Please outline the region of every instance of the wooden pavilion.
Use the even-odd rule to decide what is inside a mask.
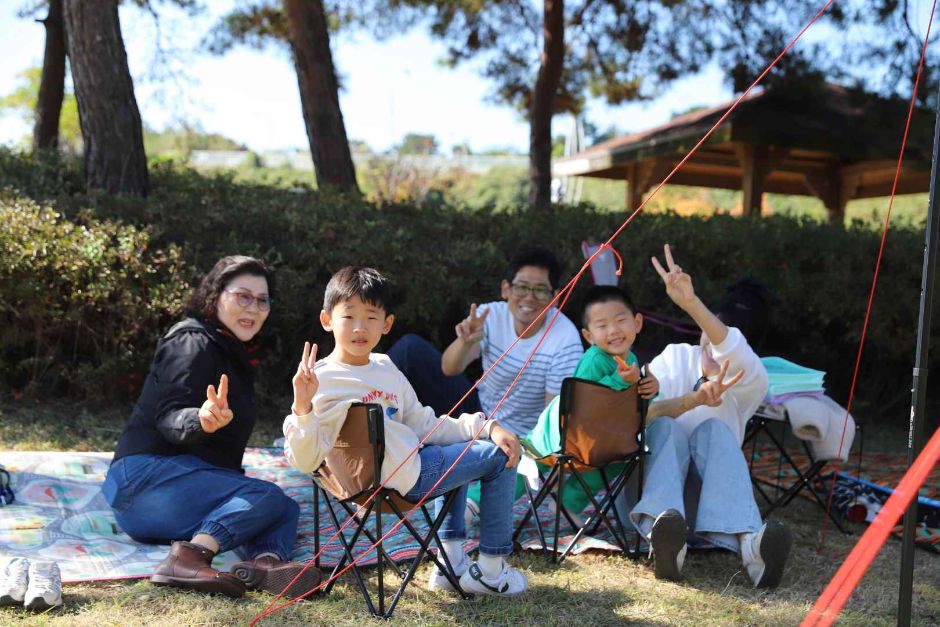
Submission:
[[[744,214],[758,216],[764,192],[816,196],[825,204],[831,221],[841,221],[848,200],[890,195],[909,103],[897,99],[888,99],[831,84],[796,91],[768,90],[749,95],[670,180],[671,184],[742,190]],[[602,142],[578,153],[552,162],[554,177],[583,176],[626,180],[628,209],[636,209],[647,192],[660,182],[733,104],[728,103],[682,115],[662,126]],[[915,110],[897,194],[928,192],[933,128],[933,113],[922,109]]]

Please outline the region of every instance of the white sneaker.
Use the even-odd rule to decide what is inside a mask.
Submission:
[[[767,521],[756,534],[744,534],[741,545],[741,553],[745,568],[753,583],[755,588],[776,588],[780,583],[792,544],[792,535],[789,529],[777,521]]]
[[[28,584],[24,600],[24,607],[31,610],[43,610],[62,605],[61,574],[57,563],[50,561],[38,561],[29,564],[28,579]]]
[[[468,531],[473,527],[479,515],[479,505],[473,500],[467,497],[464,516],[465,520],[465,529]]]
[[[428,590],[441,590],[449,592],[456,592],[455,588],[440,569],[435,567],[432,570],[428,583]],[[461,552],[461,560],[457,563],[451,563],[455,575],[458,581],[469,568],[471,563],[469,558],[465,553]],[[443,561],[443,557],[439,558]]]
[[[0,569],[0,605],[18,605],[22,604],[26,593],[28,578],[29,561],[22,557],[13,557],[7,559]]]
[[[652,526],[649,541],[654,564],[654,573],[656,578],[675,581],[681,579],[681,572],[687,550],[688,527],[682,515],[676,509],[669,509],[657,516]]]
[[[520,595],[528,589],[528,582],[526,576],[519,570],[511,567],[503,560],[503,570],[493,579],[485,577],[477,562],[473,562],[461,577],[459,582],[462,589],[468,593],[510,597]]]

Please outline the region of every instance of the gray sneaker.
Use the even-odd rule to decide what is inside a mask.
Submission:
[[[760,529],[757,534],[749,537],[750,543],[749,551],[742,550],[746,570],[756,588],[775,588],[779,586],[792,545],[792,535],[789,529],[780,522],[771,520],[765,523]]]
[[[654,573],[656,578],[675,581],[681,579],[681,572],[687,548],[686,544],[688,533],[688,527],[681,514],[676,509],[669,509],[657,516],[652,526],[650,534],[650,546],[654,563]]]
[[[0,567],[0,605],[21,605],[25,597],[28,579],[29,561],[22,557],[13,557],[5,559]]]
[[[28,584],[24,600],[24,607],[31,610],[43,610],[62,605],[61,575],[57,563],[50,561],[36,561],[29,564],[28,577]]]

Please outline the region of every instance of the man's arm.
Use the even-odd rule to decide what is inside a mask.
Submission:
[[[441,368],[443,373],[448,376],[452,376],[462,373],[469,364],[481,356],[481,348],[480,344],[484,336],[484,322],[489,313],[489,308],[485,309],[482,314],[477,315],[477,304],[471,304],[469,316],[455,326],[456,339],[447,347],[442,356]]]
[[[477,359],[481,356],[481,346],[480,341],[468,342],[458,336],[447,348],[442,355],[441,367],[444,374],[450,376],[456,375],[462,373],[470,363]]]

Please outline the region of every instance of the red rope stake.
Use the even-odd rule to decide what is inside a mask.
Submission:
[[[776,65],[784,55],[825,12],[835,0],[828,0],[823,6],[742,94],[666,177],[614,233],[582,266],[580,270],[558,294],[546,305],[541,314],[506,350],[455,405],[448,414],[452,413],[511,350],[543,315],[565,294],[562,306],[566,302],[577,282],[605,247],[612,247],[611,242],[618,237],[634,218],[656,194],[694,154],[736,108]],[[251,621],[251,626],[256,625],[259,620],[294,603],[320,589],[350,568],[351,563],[342,572],[308,592],[278,607],[271,608],[283,595],[283,591],[269,603],[265,610]],[[418,450],[425,441],[440,425],[438,425],[421,440],[419,444],[369,497],[354,515],[360,514],[386,484]],[[353,515],[324,544],[320,552],[309,561],[304,570],[309,567],[320,553],[352,522]],[[537,344],[512,384],[514,385],[538,348]],[[400,520],[382,539],[398,528],[402,524]],[[442,475],[441,481],[453,468],[456,462]],[[299,578],[300,574],[285,587],[285,591]],[[500,402],[500,405],[511,390],[510,385]],[[552,318],[552,325],[560,312],[560,308]],[[462,454],[472,445],[472,440]],[[364,552],[371,551],[377,543]]]
[[[886,212],[885,220],[860,338],[840,439],[838,459],[832,474],[833,478],[828,495],[826,511],[830,514],[839,473],[842,466],[841,461],[849,416],[854,399],[867,332],[881,265],[883,257],[893,204],[895,198],[911,123],[915,107],[919,84],[923,71],[930,33],[938,0],[934,0],[924,40],[916,74],[906,122],[904,129],[893,182]],[[826,516],[823,520],[817,554],[822,554],[825,542],[830,516]]]
[[[940,458],[940,429],[937,429],[925,447],[909,469],[875,518],[829,583],[801,624],[801,627],[831,626],[900,518],[916,496],[931,470]]]

